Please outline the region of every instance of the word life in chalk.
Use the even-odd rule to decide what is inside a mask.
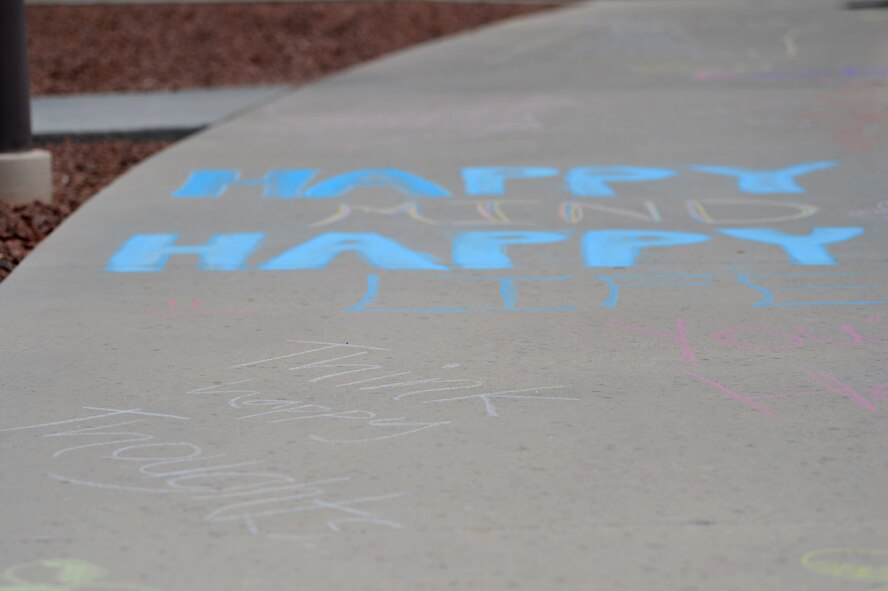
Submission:
[[[363,295],[344,311],[359,313],[422,313],[511,312],[545,311],[550,312],[568,312],[592,307],[614,309],[635,301],[666,295],[679,296],[699,295],[710,299],[728,291],[744,298],[744,303],[751,308],[776,308],[818,306],[859,306],[888,305],[888,280],[857,272],[806,271],[775,273],[673,273],[669,274],[613,273],[581,276],[559,275],[476,275],[465,273],[444,273],[420,279],[426,290],[410,289],[406,280],[390,281],[391,275],[368,273]],[[525,293],[531,291],[539,298],[534,305],[527,305]]]
[[[357,255],[371,268],[389,270],[433,271],[509,269],[518,266],[508,250],[514,246],[544,249],[561,242],[576,242],[577,260],[586,268],[633,267],[649,249],[695,248],[714,239],[763,245],[781,250],[790,264],[808,266],[837,264],[828,246],[853,240],[865,232],[860,226],[814,226],[806,232],[787,233],[772,227],[720,227],[708,233],[631,228],[591,230],[576,234],[571,229],[487,231],[465,231],[446,236],[451,245],[449,254],[424,252],[423,246],[376,232],[324,232],[302,240],[290,248],[253,263],[249,261],[266,240],[265,232],[217,233],[202,243],[181,243],[177,232],[164,232],[132,235],[110,258],[106,268],[110,272],[161,272],[171,256],[196,256],[198,270],[233,271],[254,268],[263,271],[321,270],[346,252]],[[282,169],[270,171],[261,178],[243,179],[238,169],[195,170],[171,195],[178,200],[218,200],[235,188],[260,191],[265,200],[327,200],[360,195],[362,190],[375,189],[430,202],[451,201],[454,192],[440,183],[400,168],[353,170],[319,180],[317,169]],[[495,224],[508,222],[503,203],[508,188],[522,182],[558,180],[562,189],[575,200],[559,204],[560,219],[575,225],[598,200],[615,198],[618,191],[640,183],[663,182],[679,175],[674,169],[630,166],[582,166],[563,171],[547,166],[501,166],[461,168],[464,197],[485,201],[480,215]],[[807,192],[801,182],[807,175],[836,167],[834,161],[812,161],[766,170],[719,166],[690,166],[689,174],[717,176],[746,195],[797,195]],[[412,220],[431,225],[439,224],[421,213],[418,202],[407,202],[393,208],[373,208],[359,204],[344,204],[332,215],[311,225],[318,227],[333,224],[356,212],[405,213]],[[817,208],[806,203],[756,202],[757,207],[787,207],[793,212],[769,218],[776,222],[803,219],[816,214]],[[699,199],[685,202],[689,212],[696,221],[710,225],[717,222],[710,213],[714,201]],[[627,214],[645,220],[662,221],[655,203],[646,201],[646,211]],[[730,199],[721,204],[735,205],[743,200]],[[627,215],[606,206],[602,211]]]

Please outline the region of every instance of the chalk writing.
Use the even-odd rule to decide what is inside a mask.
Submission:
[[[310,224],[309,227],[324,227],[350,220],[361,223],[370,215],[390,217],[399,216],[402,222],[413,222],[429,226],[488,226],[531,225],[532,221],[513,219],[515,212],[540,222],[550,213],[552,221],[575,225],[579,224],[590,225],[612,217],[630,219],[655,224],[679,217],[650,200],[645,200],[641,207],[616,206],[611,202],[588,201],[562,201],[555,209],[539,200],[508,198],[481,198],[469,200],[406,201],[390,206],[373,206],[351,203],[337,203],[334,212]],[[695,222],[706,225],[727,224],[768,224],[781,223],[812,217],[820,209],[816,206],[797,202],[768,200],[748,197],[740,199],[689,199],[682,202],[688,216]]]
[[[583,220],[586,216],[586,211],[601,212],[656,223],[663,222],[663,217],[658,207],[654,202],[647,200],[644,204],[644,211],[638,211],[630,209],[613,207],[594,202],[565,201],[559,207],[559,215],[564,222],[576,224]]]
[[[675,350],[682,362],[695,368],[683,373],[754,412],[766,416],[773,416],[773,409],[766,401],[774,399],[827,395],[848,401],[869,413],[879,412],[878,404],[888,401],[885,383],[872,385],[866,394],[862,394],[856,387],[825,371],[804,371],[800,372],[813,388],[788,392],[749,393],[710,375],[699,369],[700,361],[687,322],[682,318],[677,318],[674,327],[652,327],[611,322],[608,326],[627,332],[651,337]],[[771,326],[733,326],[715,331],[711,336],[714,342],[731,349],[753,351],[784,351],[815,347],[885,347],[888,342],[868,335],[846,322],[832,331],[816,331],[799,324],[787,330]],[[881,324],[881,316],[871,316],[866,321],[871,325]]]
[[[310,227],[320,227],[340,222],[357,214],[390,216],[402,214],[412,221],[426,225],[439,226],[456,226],[479,225],[489,226],[500,225],[518,225],[527,224],[531,222],[511,220],[506,210],[506,205],[510,208],[515,205],[538,204],[538,201],[509,199],[482,199],[480,200],[447,200],[430,205],[416,201],[407,201],[391,207],[374,207],[357,204],[339,203],[335,213],[311,224]],[[478,216],[467,219],[452,219],[454,212],[460,216],[460,209],[469,211],[461,215]]]
[[[888,347],[888,341],[866,334],[868,330],[846,323],[826,329],[821,328],[816,330],[800,324],[788,327],[780,327],[772,323],[766,326],[755,326],[745,325],[731,326],[717,330],[710,335],[711,341],[728,349],[752,351],[784,351],[808,348],[832,349],[838,347]],[[698,364],[698,356],[692,343],[688,322],[679,316],[675,321],[675,329],[670,326],[653,327],[608,321],[607,325],[620,331],[657,337],[660,342],[668,343],[676,348],[683,362],[693,365]],[[873,315],[865,319],[870,328],[881,324],[882,319],[881,315]]]
[[[112,463],[102,481],[92,477],[75,477],[55,471],[46,472],[47,476],[60,482],[111,491],[181,496],[209,507],[203,521],[210,524],[236,524],[253,536],[302,542],[307,547],[314,547],[316,541],[347,532],[346,524],[359,523],[399,529],[401,524],[359,507],[405,496],[406,492],[391,493],[351,498],[336,498],[330,491],[330,486],[343,486],[351,481],[350,475],[311,481],[301,481],[294,476],[264,467],[267,462],[262,460],[226,462],[227,453],[208,455],[201,446],[189,441],[160,441],[145,427],[136,432],[131,425],[159,421],[188,421],[190,417],[133,409],[83,407],[93,414],[62,420],[2,429],[6,432],[39,431],[50,430],[40,438],[60,438],[89,441],[57,449],[52,456],[61,466],[76,469],[91,463],[82,457],[69,465],[66,461],[68,454],[90,450],[100,451],[101,455],[92,459]]]
[[[785,81],[830,79],[869,78],[888,77],[888,67],[844,67],[842,68],[825,68],[798,70],[783,70],[777,71],[769,70],[717,69],[698,70],[692,73],[692,77],[697,80],[731,80],[740,79],[764,81]]]
[[[764,308],[773,307],[819,306],[826,305],[879,305],[888,304],[888,297],[883,285],[872,283],[856,283],[855,278],[863,276],[865,281],[873,281],[874,277],[860,273],[830,272],[806,273],[776,273],[738,274],[737,279],[740,284],[754,289],[762,294],[762,298],[751,306]],[[835,277],[835,281],[828,280]]]
[[[321,422],[344,422],[352,424],[357,423],[370,427],[388,430],[396,429],[394,433],[362,438],[339,439],[317,434],[313,432],[305,436],[311,440],[330,443],[364,443],[391,439],[450,424],[450,421],[425,422],[411,421],[404,417],[380,417],[374,412],[362,409],[336,409],[330,406],[308,403],[298,400],[275,398],[261,398],[262,394],[259,390],[233,389],[228,388],[255,381],[252,379],[246,379],[190,390],[188,395],[213,396],[224,394],[231,397],[227,400],[227,406],[245,413],[238,416],[236,420],[260,420],[267,424],[273,424],[308,421],[312,423]]]
[[[845,400],[870,413],[880,412],[878,403],[888,402],[888,384],[880,383],[870,386],[865,394],[857,387],[824,370],[803,370],[799,372],[812,387],[808,389],[785,392],[746,392],[700,369],[701,362],[697,352],[698,348],[687,321],[679,316],[673,326],[655,327],[623,323],[609,322],[608,326],[626,333],[644,335],[646,341],[661,343],[674,351],[682,363],[693,367],[682,372],[688,376],[754,412],[766,416],[771,416],[773,411],[767,400],[826,395]],[[717,330],[710,335],[712,341],[729,349],[745,351],[787,351],[816,348],[855,347],[881,348],[888,345],[888,341],[874,337],[865,329],[845,323],[831,329],[813,329],[800,324],[785,329],[777,326],[732,326]],[[881,324],[881,315],[867,317],[866,322],[870,327]],[[786,374],[788,370],[784,368],[781,373]]]
[[[807,553],[802,559],[802,565],[807,569],[817,574],[852,581],[871,584],[868,588],[874,591],[885,591],[888,587],[888,550],[881,549],[836,548],[818,550]],[[879,586],[873,587],[877,582]]]
[[[762,401],[770,399],[816,396],[825,394],[846,400],[869,413],[878,413],[879,409],[875,402],[886,402],[886,383],[873,385],[869,389],[869,398],[861,393],[852,385],[831,374],[822,371],[810,372],[802,372],[814,388],[807,390],[796,390],[789,392],[755,393],[742,393],[736,388],[725,384],[695,371],[685,371],[687,375],[711,387],[754,412],[767,416],[773,415],[773,409]]]
[[[450,198],[453,193],[441,184],[406,170],[387,168],[383,169],[361,169],[345,172],[308,186],[319,171],[308,169],[275,169],[258,178],[243,179],[239,169],[205,169],[193,171],[183,184],[172,192],[172,197],[179,199],[215,199],[223,196],[232,188],[260,188],[265,199],[332,199],[369,188],[386,188],[393,194],[433,199]],[[632,166],[581,166],[564,171],[562,187],[574,196],[588,198],[616,198],[618,188],[637,183],[661,181],[674,177],[678,174],[672,169]],[[691,171],[731,178],[741,192],[753,194],[797,194],[806,192],[799,179],[817,171],[833,168],[838,164],[832,160],[801,163],[781,168],[761,170],[722,166],[689,166]],[[468,167],[462,169],[463,193],[468,196],[505,196],[508,179],[512,183],[551,177],[558,179],[560,170],[551,167],[498,166],[494,167]]]
[[[530,307],[518,305],[518,285],[529,282],[535,283],[542,282],[563,282],[569,280],[568,276],[529,276],[509,277],[445,275],[439,278],[451,280],[458,279],[474,282],[489,282],[497,292],[502,304],[498,306],[468,306],[409,308],[393,308],[379,307],[381,277],[376,274],[368,274],[366,291],[358,302],[345,310],[349,312],[378,313],[457,313],[489,311],[519,312],[536,311],[564,311],[576,309],[574,305],[553,306],[545,307]]]
[[[800,115],[816,124],[819,129],[825,129],[837,144],[856,150],[867,151],[884,145],[888,139],[888,124],[885,117],[886,106],[885,97],[879,85],[861,84],[848,84],[828,91],[824,91],[818,94],[814,105],[806,107],[800,111]]]
[[[309,119],[299,110],[294,110],[285,103],[273,104],[265,107],[273,123],[262,130],[267,134],[313,138],[313,142],[323,142],[338,137],[340,131],[366,130],[347,143],[336,141],[338,150],[361,150],[367,147],[450,141],[460,139],[476,139],[505,134],[543,129],[545,116],[576,106],[577,100],[567,96],[538,94],[490,99],[454,101],[432,97],[417,97],[409,104],[375,101],[370,97],[346,111],[338,109],[329,113],[315,112]]]
[[[604,282],[610,290],[609,296],[600,303],[601,308],[615,308],[620,298],[621,290],[626,287],[660,288],[665,287],[696,287],[713,285],[713,274],[663,274],[629,275],[624,274],[619,276],[603,275],[598,275],[597,278]]]
[[[403,281],[389,283],[386,274],[368,273],[363,294],[356,303],[344,309],[348,313],[437,313],[518,312],[566,312],[581,309],[586,305],[611,310],[631,303],[635,300],[644,301],[654,293],[694,294],[699,290],[741,290],[746,307],[757,308],[837,305],[871,306],[888,304],[888,283],[870,273],[818,272],[814,273],[768,273],[762,274],[672,273],[650,274],[616,273],[580,276],[556,275],[472,275],[456,273],[435,274],[423,279],[423,286],[435,285],[437,289],[419,292],[405,288]],[[570,300],[577,298],[576,291],[567,288],[580,283],[587,298],[580,302]],[[529,292],[547,305],[528,305],[523,303]],[[406,303],[402,291],[411,299]],[[428,298],[426,303],[416,298]]]
[[[623,330],[664,339],[677,347],[680,351],[682,360],[692,365],[699,363],[697,356],[690,344],[688,336],[688,330],[684,319],[680,317],[676,319],[674,331],[665,331],[641,326],[616,323],[608,323],[611,327]]]
[[[692,32],[684,23],[636,20],[615,20],[607,22],[590,23],[584,35],[576,40],[570,47],[570,53],[580,56],[586,55],[631,57],[654,55],[658,57],[682,57],[694,60],[700,59],[706,51]]]
[[[255,267],[263,271],[288,271],[326,268],[343,253],[355,253],[368,265],[379,269],[449,271],[436,255],[414,250],[389,237],[373,232],[329,232],[314,237],[267,260]],[[111,258],[105,270],[113,272],[160,272],[172,255],[198,256],[197,269],[213,271],[235,271],[248,269],[247,261],[265,239],[265,233],[216,234],[202,245],[177,245],[178,234],[138,234],[131,237]],[[709,241],[711,237],[705,234],[654,230],[613,229],[586,231],[579,241],[580,258],[586,268],[633,267],[646,250],[695,245]],[[564,241],[571,237],[570,231],[477,231],[457,233],[453,238],[451,255],[453,268],[490,270],[515,267],[507,248],[513,245],[546,245]],[[826,246],[851,240],[865,233],[862,227],[815,227],[806,235],[788,234],[772,228],[721,228],[716,231],[731,238],[780,248],[793,265],[814,266],[836,265],[836,260]]]
[[[693,218],[702,223],[709,224],[722,224],[731,223],[740,224],[763,223],[778,223],[802,219],[816,214],[818,210],[816,206],[799,203],[772,200],[748,199],[701,199],[685,201],[688,212]],[[714,217],[712,209],[727,205],[734,209],[746,208],[756,213],[756,217]],[[761,209],[766,208],[776,208],[784,211],[783,215],[770,215],[761,216]],[[790,209],[793,213],[785,212]]]
[[[248,368],[288,360],[298,361],[297,365],[288,367],[287,371],[303,372],[324,369],[337,370],[305,379],[311,384],[332,380],[329,384],[336,388],[344,388],[361,393],[367,392],[384,394],[394,401],[413,400],[421,395],[437,392],[450,392],[460,390],[484,389],[484,381],[444,376],[410,378],[393,381],[387,380],[412,375],[412,371],[396,371],[382,375],[372,375],[376,372],[389,370],[379,363],[341,363],[345,361],[358,358],[389,349],[355,344],[304,340],[292,340],[288,342],[300,346],[300,351],[235,365],[232,369]],[[513,389],[499,389],[439,398],[425,396],[418,402],[425,405],[464,402],[480,402],[487,417],[499,417],[498,405],[500,401],[514,400],[527,401],[578,401],[576,397],[548,396],[541,394],[546,391],[565,389],[561,384]],[[405,425],[395,425],[391,422],[403,421],[403,417],[396,419],[388,419],[374,426],[402,426],[417,427],[404,434],[416,432],[439,425],[430,423],[412,423]],[[282,419],[281,422],[295,418],[279,416],[297,408],[286,406],[290,401],[267,400],[268,405],[278,404],[275,420]],[[345,420],[372,420],[377,420],[375,414],[367,411],[358,411]],[[337,378],[368,372],[371,376],[339,383],[335,383]],[[212,392],[212,386],[191,391],[196,394]],[[309,418],[310,413],[300,415],[296,412],[296,417]],[[240,393],[254,395],[254,391],[244,391]],[[227,384],[235,385],[244,381]]]
[[[439,180],[399,168],[362,168],[322,175],[320,170],[306,168],[276,169],[245,179],[238,169],[197,169],[171,194],[178,199],[218,199],[233,193],[260,192],[265,199],[315,201],[387,194],[410,199],[394,204],[369,205],[358,201],[331,202],[332,210],[304,223],[312,229],[334,225],[365,226],[366,216],[398,217],[403,221],[431,227],[500,226],[505,229],[462,231],[439,237],[450,242],[449,252],[441,252],[441,241],[428,253],[415,237],[368,231],[324,232],[305,237],[284,251],[260,252],[268,236],[263,232],[218,233],[202,241],[182,241],[176,233],[136,234],[127,239],[109,259],[105,270],[118,273],[161,272],[173,259],[176,266],[227,272],[254,269],[265,272],[316,270],[354,263],[355,257],[370,269],[363,297],[348,312],[419,312],[568,311],[577,306],[570,302],[540,306],[520,306],[517,302],[519,284],[567,281],[568,276],[524,272],[512,277],[467,278],[496,282],[501,304],[379,306],[381,276],[374,271],[484,271],[533,268],[544,261],[596,269],[624,268],[681,258],[715,248],[724,253],[727,238],[750,248],[752,256],[782,253],[782,260],[797,266],[832,266],[861,256],[859,245],[846,245],[865,236],[863,226],[816,226],[787,233],[772,226],[811,218],[820,208],[809,203],[758,198],[765,195],[805,194],[809,179],[838,165],[833,160],[814,160],[777,167],[687,166],[686,174],[706,175],[752,197],[684,199],[665,207],[649,199],[633,205],[605,205],[600,201],[635,192],[653,183],[672,182],[680,175],[677,169],[642,166],[577,166],[563,170],[549,166],[470,166],[461,168],[462,187],[458,190]],[[622,285],[638,288],[711,286],[711,273],[672,273],[618,277],[614,274],[596,276],[611,290],[599,307],[617,307]],[[736,277],[741,284],[765,296],[753,307],[826,304],[832,299],[778,301],[793,286],[768,286],[767,278],[789,276],[747,272]],[[712,228],[707,233],[645,228],[572,229],[599,223],[603,217],[630,219],[637,223],[658,225],[673,217],[677,206],[692,221]],[[569,192],[573,197],[548,206],[543,199],[508,199],[507,192],[532,189]],[[239,315],[250,310],[203,313],[196,302],[187,313],[172,300],[164,316]],[[514,228],[540,223],[539,209],[548,207],[553,221],[569,225],[568,229],[532,230]],[[862,305],[882,304],[886,301],[879,293],[857,298],[835,298],[835,302]],[[857,285],[821,286],[817,289],[867,289],[878,292],[881,286]],[[453,198],[460,191],[470,199]]]
[[[106,589],[112,591],[158,591],[154,588],[137,584],[117,582],[105,580],[109,570],[83,560],[75,559],[45,559],[13,566],[5,569],[2,574],[2,582],[7,584],[0,585],[0,591],[67,591],[99,589]]]

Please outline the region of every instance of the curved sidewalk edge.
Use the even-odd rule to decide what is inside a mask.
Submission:
[[[146,590],[381,589],[837,589],[837,585],[888,584],[883,443],[888,411],[885,165],[888,148],[885,17],[878,11],[847,11],[821,2],[661,2],[585,4],[438,42],[335,76],[185,140],[130,171],[60,227],[0,286],[2,515],[0,587]]]
[[[190,89],[175,91],[79,94],[58,96],[43,96],[32,98],[33,134],[37,142],[61,141],[72,136],[81,140],[91,138],[127,138],[131,139],[161,137],[183,138],[210,125],[229,119],[292,92],[293,88],[286,85],[266,85],[260,86]]]

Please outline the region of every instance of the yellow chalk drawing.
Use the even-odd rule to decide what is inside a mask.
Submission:
[[[16,565],[5,569],[0,580],[0,591],[65,591],[107,589],[119,591],[158,591],[155,589],[135,584],[102,581],[108,573],[106,569],[85,561],[76,559],[48,559]]]
[[[644,201],[646,211],[642,212],[629,209],[602,205],[597,203],[582,203],[574,201],[565,201],[560,204],[559,209],[559,215],[563,221],[574,224],[579,223],[584,217],[586,210],[598,211],[632,218],[650,222],[658,223],[662,221],[662,217],[655,203],[651,201]]]
[[[690,216],[703,223],[712,224],[744,224],[785,222],[809,217],[817,213],[818,207],[811,205],[796,202],[778,201],[758,199],[694,199],[684,201]],[[755,218],[724,218],[714,219],[704,204],[715,205],[752,205],[761,210],[761,206],[774,206],[786,209],[794,209],[795,213],[779,216]]]
[[[888,591],[888,550],[875,549],[835,548],[833,549],[824,549],[810,552],[802,558],[802,563],[805,568],[819,574],[853,581],[879,584],[870,588],[874,591]]]
[[[479,222],[474,220],[450,222],[454,225],[463,225],[482,224],[486,225],[509,224],[527,224],[532,222],[520,221],[512,221],[502,209],[502,204],[507,203],[511,205],[516,204],[535,204],[540,203],[536,200],[504,199],[487,199],[476,203],[476,209],[478,213],[485,221]],[[453,204],[468,203],[466,200],[457,200],[452,202]]]
[[[400,204],[392,207],[374,207],[362,205],[342,204],[338,205],[337,212],[322,220],[312,223],[310,227],[319,227],[337,222],[349,216],[356,211],[367,214],[379,214],[389,216],[401,213],[406,213],[412,220],[429,225],[438,225],[435,221],[425,217],[419,211],[419,205],[415,202],[404,202]]]

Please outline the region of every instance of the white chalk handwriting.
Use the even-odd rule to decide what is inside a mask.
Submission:
[[[382,517],[366,508],[368,504],[381,502],[405,496],[405,492],[350,496],[334,495],[333,487],[345,487],[353,479],[346,475],[316,480],[304,481],[268,466],[265,460],[229,461],[226,453],[208,455],[199,444],[180,440],[159,440],[152,432],[158,421],[189,421],[189,417],[135,409],[83,407],[92,414],[60,420],[1,429],[0,432],[36,432],[40,438],[72,438],[78,444],[57,449],[51,456],[58,466],[45,473],[52,479],[69,484],[111,491],[179,496],[204,505],[207,511],[203,520],[210,524],[237,524],[252,536],[301,542],[307,547],[314,547],[319,540],[347,533],[348,524],[366,524],[398,529],[403,526],[396,521]],[[101,468],[103,476],[75,477],[65,474],[64,470],[87,467],[90,472],[99,472],[99,463],[114,465]],[[77,463],[68,462],[69,453],[77,457]],[[102,455],[83,456],[94,451]],[[135,424],[143,424],[135,431]]]
[[[389,381],[390,379],[413,375],[412,371],[393,371],[380,363],[342,363],[348,360],[364,357],[376,352],[389,350],[384,348],[354,344],[293,339],[288,342],[299,347],[298,351],[238,364],[231,369],[254,367],[289,360],[297,361],[296,365],[286,367],[286,371],[301,372],[309,385],[355,374],[371,375],[362,379],[335,383],[334,388],[345,388],[355,393],[366,392],[386,394],[391,400],[399,401],[434,392],[446,392],[481,389],[482,392],[453,396],[417,398],[418,402],[425,405],[474,401],[481,403],[487,417],[499,417],[499,411],[496,402],[508,400],[535,401],[576,401],[580,398],[541,395],[542,391],[565,389],[564,385],[550,385],[486,391],[485,382],[473,379],[444,377],[444,376],[408,378]],[[312,374],[312,370],[333,369],[331,373]],[[245,390],[242,394],[253,393]],[[384,375],[376,374],[384,371]]]

